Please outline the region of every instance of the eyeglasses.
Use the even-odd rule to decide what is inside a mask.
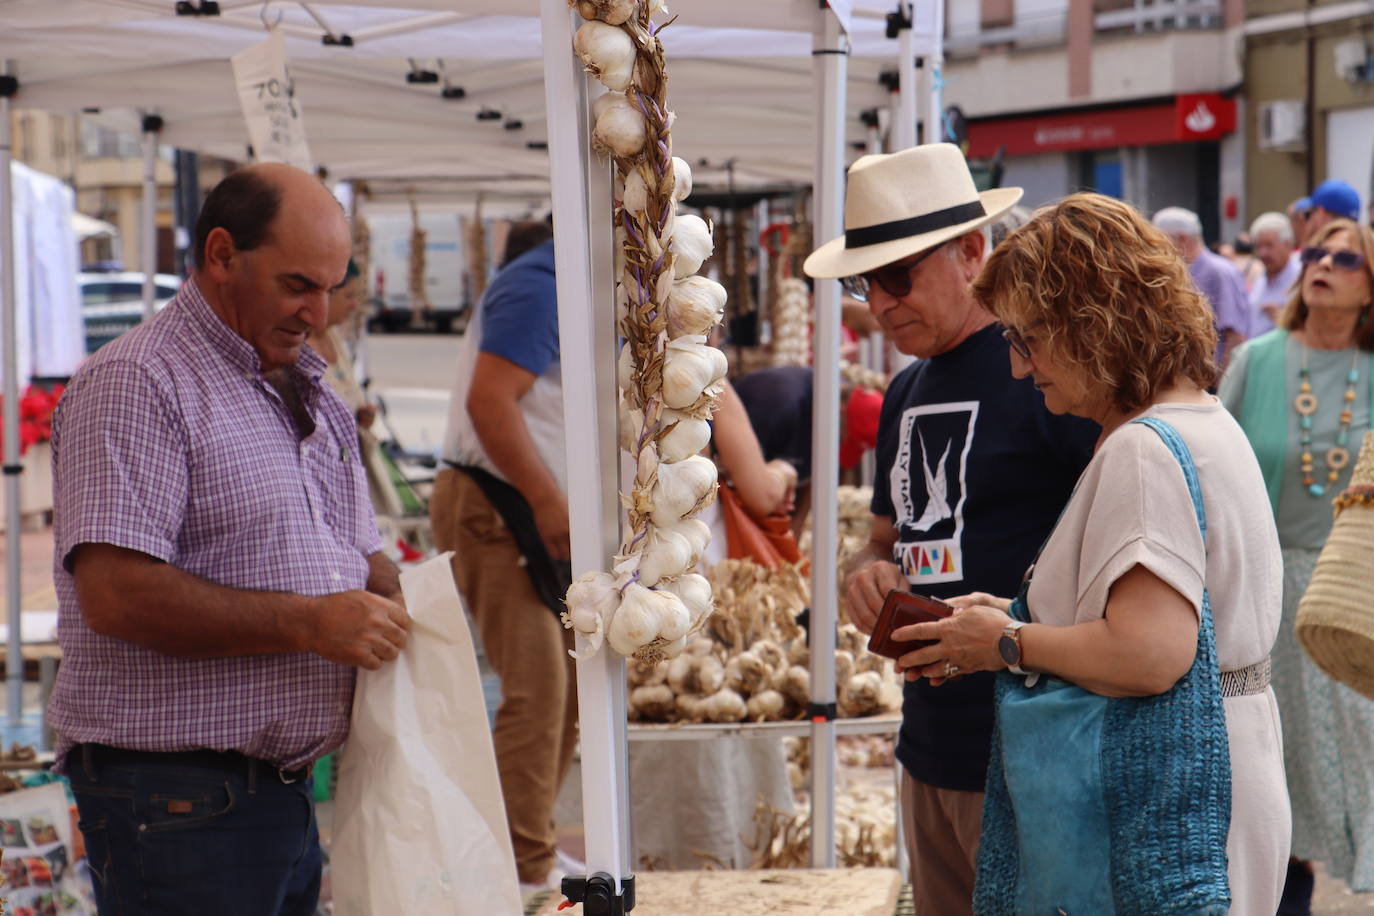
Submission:
[[[1354,271],[1360,269],[1365,263],[1365,257],[1358,252],[1346,249],[1333,251],[1320,247],[1309,246],[1302,249],[1301,260],[1304,264],[1318,264],[1329,255],[1334,268],[1345,271]]]
[[[874,283],[890,296],[899,299],[910,294],[913,284],[911,273],[919,264],[944,246],[942,244],[923,253],[913,261],[890,264],[864,274],[852,275],[841,279],[844,290],[849,296],[862,302],[867,302]]]
[[[1022,333],[1012,328],[1006,328],[1001,334],[1011,348],[1015,352],[1024,360],[1028,360],[1032,358],[1029,344]],[[1029,331],[1043,324],[1043,320],[1037,320],[1025,329]]]

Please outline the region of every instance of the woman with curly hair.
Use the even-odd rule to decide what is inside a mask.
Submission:
[[[1303,272],[1276,329],[1239,348],[1218,392],[1251,441],[1269,490],[1266,505],[1275,515],[1282,553],[1282,624],[1274,652],[1274,678],[1285,738],[1285,765],[1293,812],[1292,862],[1280,915],[1301,916],[1309,913],[1313,881],[1309,860],[1324,861],[1328,870],[1358,892],[1374,890],[1374,703],[1328,677],[1303,653],[1294,631],[1297,607],[1332,528],[1331,500],[1349,483],[1352,453],[1370,427],[1374,388],[1374,321],[1370,320],[1374,272],[1374,231],[1343,218],[1322,226],[1302,251]]]
[[[990,770],[975,910],[980,913],[1054,912],[1135,913],[1274,913],[1288,853],[1289,818],[1276,702],[1269,686],[1269,656],[1280,618],[1279,548],[1259,466],[1239,425],[1207,389],[1216,377],[1213,318],[1167,239],[1128,205],[1099,194],[1075,194],[1038,213],[994,252],[974,286],[976,297],[1006,327],[1013,376],[1031,376],[1050,410],[1094,419],[1103,428],[1093,458],[1015,601],[978,593],[949,601],[959,610],[945,620],[902,627],[895,637],[935,641],[900,658],[907,677],[941,681],[973,671],[1000,670],[995,766]],[[1072,745],[1012,734],[1008,710],[1024,696],[1097,704],[1100,750],[1078,758]],[[1024,773],[1059,784],[1054,811],[1027,790]],[[1090,789],[1085,770],[1101,768],[1099,787]]]

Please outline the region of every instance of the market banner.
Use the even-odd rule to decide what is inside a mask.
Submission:
[[[288,67],[284,33],[275,27],[267,40],[243,50],[231,59],[241,104],[247,124],[255,160],[286,163],[313,172],[314,164],[307,145],[300,103],[295,94],[295,86]]]

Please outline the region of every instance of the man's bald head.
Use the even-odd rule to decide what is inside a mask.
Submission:
[[[228,233],[238,251],[251,251],[268,242],[281,211],[303,216],[310,222],[322,221],[326,227],[335,221],[347,231],[347,221],[338,202],[318,179],[306,172],[283,163],[259,163],[240,168],[226,176],[208,195],[197,220],[194,253],[195,265],[204,266],[206,241],[213,229],[222,228]]]

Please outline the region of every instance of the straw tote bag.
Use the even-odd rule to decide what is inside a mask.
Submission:
[[[1374,432],[1366,433],[1348,489],[1335,501],[1336,518],[1307,589],[1300,602],[1296,622],[1296,635],[1312,661],[1326,674],[1366,696],[1374,698],[1374,580]]]

